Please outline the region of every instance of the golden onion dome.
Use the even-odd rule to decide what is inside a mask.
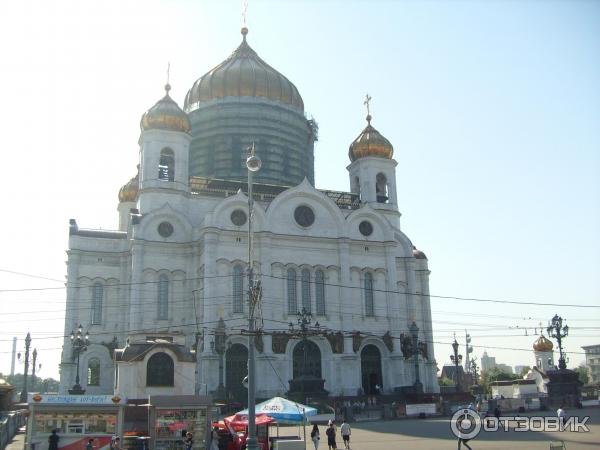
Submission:
[[[168,83],[165,87],[166,95],[151,108],[143,114],[140,124],[141,131],[152,129],[160,129],[190,133],[191,129],[190,121],[187,115],[170,96],[169,93],[171,87]]]
[[[197,108],[198,103],[229,97],[259,97],[283,103],[303,111],[304,109],[303,101],[295,85],[284,76],[261,59],[249,45],[246,39],[248,28],[242,28],[243,41],[235,51],[225,60],[196,81],[186,95],[184,109],[189,112]]]
[[[393,153],[393,147],[391,143],[373,127],[371,125],[371,115],[369,114],[366,118],[368,123],[366,127],[356,139],[351,143],[349,150],[349,157],[352,162],[360,158],[367,157],[376,157],[392,159]]]
[[[130,180],[126,184],[120,188],[118,196],[119,198],[119,202],[135,202],[137,199],[139,188],[139,164],[138,166],[138,173]]]
[[[533,344],[533,348],[535,351],[542,352],[549,352],[553,350],[553,343],[542,334],[539,337]]]

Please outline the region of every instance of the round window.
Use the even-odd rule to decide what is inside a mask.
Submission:
[[[359,225],[359,230],[361,234],[365,236],[369,236],[371,235],[373,231],[373,227],[371,223],[367,221],[362,221]]]
[[[237,226],[241,226],[245,224],[247,220],[247,216],[245,212],[244,211],[240,209],[235,209],[231,214],[230,218],[233,224]]]
[[[171,223],[167,222],[161,222],[158,227],[158,231],[159,235],[165,238],[170,237],[173,233],[174,229]]]
[[[315,219],[314,211],[309,207],[303,205],[296,208],[294,213],[294,217],[296,221],[299,225],[303,227],[307,227],[313,224]]]

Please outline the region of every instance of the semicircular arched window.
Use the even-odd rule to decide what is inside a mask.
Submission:
[[[92,358],[88,361],[87,380],[87,386],[100,386],[100,360],[97,358]]]
[[[167,354],[163,352],[154,354],[150,357],[147,363],[147,370],[146,385],[156,387],[174,387],[174,363],[172,358]]]

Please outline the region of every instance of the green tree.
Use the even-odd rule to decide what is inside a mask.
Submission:
[[[51,392],[58,392],[59,385],[59,381],[52,378],[43,379],[36,376],[33,381],[30,373],[27,380],[28,386],[27,388],[28,392],[38,392],[42,393]],[[17,392],[20,392],[23,388],[23,374],[17,374],[13,375],[8,375],[4,376],[0,375],[0,378],[4,378],[7,382],[16,388]]]
[[[454,381],[446,377],[442,377],[438,379],[438,384],[441,386],[453,386],[455,385]]]
[[[588,369],[585,365],[581,365],[575,369],[575,371],[578,375],[578,379],[586,386],[589,382],[589,373]]]
[[[530,366],[526,366],[521,370],[520,377],[521,377],[525,376],[531,369],[531,367]]]

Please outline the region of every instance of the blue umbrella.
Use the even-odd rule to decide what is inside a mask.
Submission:
[[[318,410],[312,407],[291,401],[281,397],[275,397],[264,402],[257,404],[255,408],[255,413],[265,413],[282,424],[300,423],[304,422],[306,417],[316,415]],[[246,409],[237,414],[248,414],[248,410]]]

